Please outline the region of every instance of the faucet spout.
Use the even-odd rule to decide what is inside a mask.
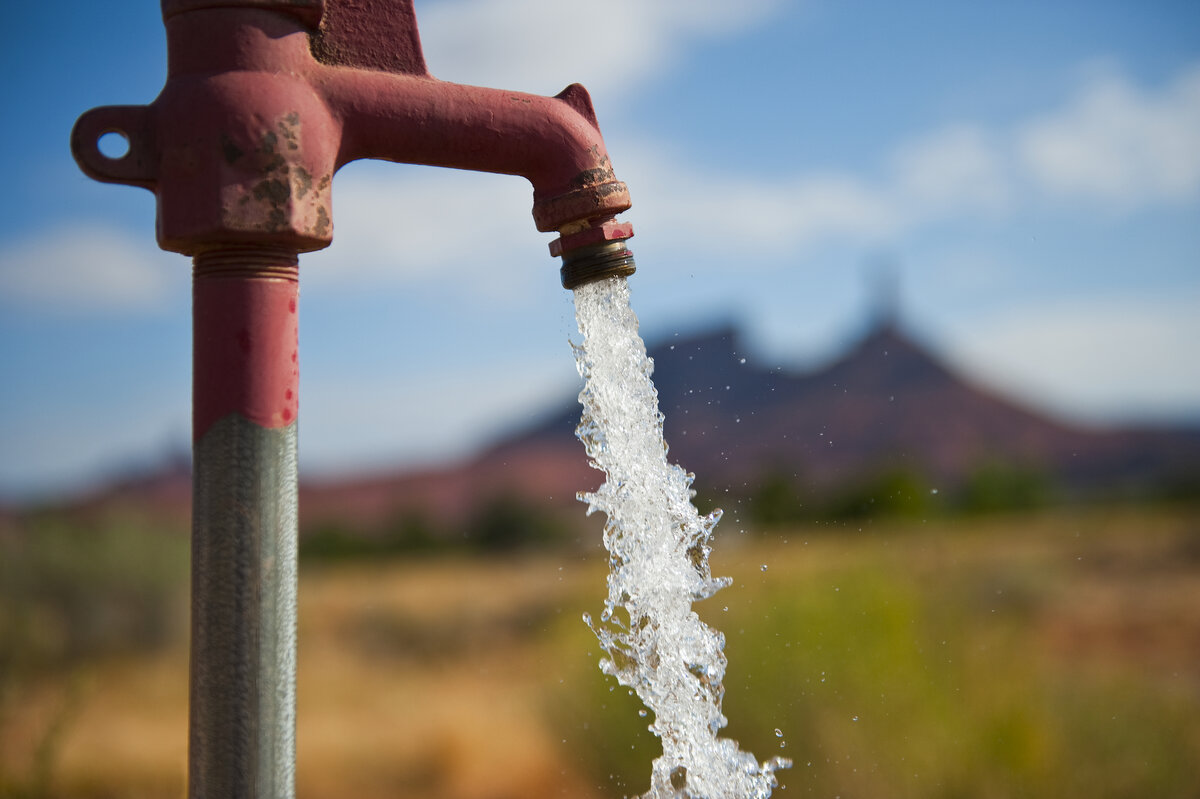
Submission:
[[[615,177],[587,90],[575,83],[556,96],[550,97],[444,82],[430,77],[333,67],[318,70],[315,82],[343,130],[337,165],[365,158],[524,176],[533,185],[533,216],[538,231],[556,231],[596,219],[611,217],[631,207],[627,187]]]

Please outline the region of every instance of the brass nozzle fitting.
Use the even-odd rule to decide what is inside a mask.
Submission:
[[[562,286],[567,289],[573,289],[584,284],[611,277],[626,277],[633,274],[636,270],[633,253],[629,251],[623,239],[586,246],[562,254],[563,262],[560,272]]]
[[[564,231],[561,236],[550,244],[551,256],[562,256],[563,264],[560,271],[561,282],[564,288],[573,289],[580,285],[609,277],[632,275],[635,271],[633,255],[627,248],[625,241],[633,236],[632,225],[609,217],[569,232]]]

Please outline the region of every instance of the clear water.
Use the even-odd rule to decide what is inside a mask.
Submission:
[[[629,288],[624,278],[611,278],[575,289],[576,315],[584,342],[574,347],[578,368],[585,384],[579,398],[584,410],[577,431],[593,466],[606,472],[606,481],[596,492],[580,494],[590,513],[602,510],[607,516],[603,539],[609,555],[608,596],[599,621],[584,615],[606,653],[599,667],[635,692],[654,716],[649,729],[662,739],[663,755],[654,761],[647,799],[719,799],[766,798],[777,784],[774,772],[791,762],[777,757],[760,764],[753,755],[739,750],[737,742],[717,735],[728,721],[722,713],[723,681],[726,665],[724,636],[703,622],[692,608],[693,602],[710,597],[731,581],[712,577],[707,557],[720,511],[702,517],[691,503],[693,475],[668,462],[657,393],[651,379],[652,365],[638,332],[638,321],[629,304]]]

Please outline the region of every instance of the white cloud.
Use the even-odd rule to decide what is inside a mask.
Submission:
[[[335,242],[328,255],[305,255],[305,265],[337,260],[315,278],[337,280],[355,273],[402,282],[419,281],[453,272],[460,276],[475,276],[488,270],[488,263],[480,263],[479,252],[512,250],[539,239],[532,218],[532,190],[528,182],[517,177],[441,169],[389,165],[360,164],[338,174],[334,196]]]
[[[962,367],[995,385],[1024,387],[1022,392],[1034,400],[1069,415],[1097,419],[1169,417],[1193,413],[1200,404],[1200,361],[1193,351],[1200,338],[1200,291],[1194,288],[1171,297],[1128,298],[1102,298],[1017,307],[988,315],[974,315],[966,325],[948,335],[953,357]]]
[[[935,131],[917,140],[901,145],[892,158],[893,168],[892,185],[888,191],[899,209],[908,209],[907,214],[914,222],[926,217],[954,214],[967,209],[979,211],[1001,211],[1008,205],[1011,189],[1005,170],[1005,161],[1000,143],[980,127],[961,124]]]
[[[1144,91],[1119,75],[1096,76],[1065,108],[1025,124],[1017,133],[1017,149],[1023,164],[1038,185],[1053,195],[1091,197],[1129,208],[1157,201],[1193,200],[1200,191],[1200,66],[1193,66],[1180,74],[1160,92]]]
[[[184,258],[159,251],[153,242],[136,239],[115,228],[88,223],[63,226],[17,242],[0,250],[0,304],[25,304],[63,311],[123,312],[162,309],[169,298],[172,285],[180,282],[171,274],[182,269],[186,275],[189,265]]]
[[[701,174],[653,145],[626,151],[620,169],[634,194],[636,222],[667,238],[676,249],[700,246],[710,252],[714,247],[741,253],[792,253],[831,238],[854,239],[878,244],[919,226],[974,214],[996,215],[1008,207],[1011,199],[1010,182],[1004,174],[1004,156],[999,146],[979,129],[955,125],[901,145],[893,155],[887,173],[872,179],[848,172],[825,171],[786,175],[766,181],[712,171]]]
[[[468,305],[480,302],[518,304],[529,300],[531,282],[539,280],[557,286],[558,260],[551,257],[547,248],[554,235],[536,231],[532,215],[532,187],[519,177],[433,168],[362,164],[350,168],[335,180],[334,209],[334,244],[326,250],[301,256],[303,284],[316,291],[337,287],[360,291],[368,287],[375,291],[416,288],[450,289]]]
[[[705,36],[724,36],[760,23],[782,4],[782,0],[742,0],[736,4],[720,0],[609,0],[600,4],[575,0],[447,0],[435,3],[419,3],[418,15],[424,52],[431,73],[442,79],[552,95],[563,88],[554,76],[569,76],[569,80],[583,83],[596,97],[614,97],[640,83],[662,77],[690,41]]]
[[[757,181],[736,175],[713,172],[702,173],[677,162],[669,155],[653,147],[634,152],[622,161],[634,178],[623,178],[630,184],[636,208],[628,214],[637,228],[652,231],[656,237],[665,240],[679,253],[693,249],[756,252],[793,249],[828,235],[845,234],[877,235],[893,230],[897,223],[894,210],[872,185],[853,176],[837,173],[804,175],[771,181]]]
[[[877,175],[851,171],[797,172],[756,179],[706,164],[684,163],[672,149],[658,141],[622,141],[618,175],[630,185],[636,208],[626,217],[675,255],[731,253],[769,269],[780,252],[796,257],[805,249],[829,240],[853,241],[868,246],[889,246],[912,231],[973,218],[1002,220],[1015,209],[1049,197],[1078,201],[1078,194],[1095,195],[1119,204],[1173,202],[1200,189],[1200,117],[1200,67],[1195,67],[1157,93],[1105,75],[1096,76],[1055,113],[994,131],[971,123],[950,124],[896,145]],[[529,219],[530,193],[527,183],[510,177],[416,169],[399,177],[392,166],[374,172],[365,170],[340,177],[336,196],[337,244],[331,256],[350,267],[330,266],[330,279],[348,280],[387,273],[400,280],[454,280],[483,292],[504,291],[506,284],[496,276],[521,271],[518,262],[541,257],[549,237],[537,235]],[[709,8],[707,22],[720,16]]]
[[[636,216],[668,232],[676,248],[700,241],[707,250],[717,245],[741,253],[796,252],[823,240],[852,238],[873,245],[920,228],[975,217],[1002,219],[1015,208],[1044,199],[1090,204],[1099,199],[1121,211],[1144,205],[1193,201],[1200,192],[1200,64],[1185,71],[1161,91],[1142,88],[1110,75],[1096,76],[1056,112],[1003,129],[990,130],[967,123],[952,124],[896,145],[883,172],[873,176],[855,172],[798,173],[755,180],[678,162],[663,148],[645,144],[640,150],[624,145],[620,168],[627,182],[635,183]]]

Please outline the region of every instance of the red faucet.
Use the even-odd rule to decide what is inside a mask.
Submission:
[[[525,176],[534,185],[534,220],[539,231],[564,231],[563,252],[600,241],[629,238],[629,227],[611,224],[612,216],[631,207],[626,184],[616,181],[587,91],[575,83],[554,98],[450,83],[430,77],[424,64],[411,0],[163,0],[168,42],[168,79],[160,96],[150,106],[112,106],[93,109],[79,117],[72,135],[72,149],[83,171],[96,180],[140,186],[154,191],[158,199],[158,240],[164,249],[190,255],[235,244],[268,245],[299,253],[327,247],[332,238],[331,182],[335,170],[353,160],[367,158]],[[120,159],[108,159],[98,148],[99,137],[114,131],[129,139],[129,152]]]
[[[624,245],[633,229],[614,217],[631,206],[626,186],[615,178],[587,91],[575,84],[553,98],[436,81],[426,70],[411,0],[162,0],[168,47],[168,77],[160,96],[148,106],[100,106],[81,115],[72,132],[71,148],[83,172],[98,180],[149,188],[157,197],[157,239],[162,248],[193,257],[194,297],[192,620],[189,756],[189,796],[285,797],[293,795],[295,702],[297,323],[298,254],[327,247],[333,236],[332,184],[335,171],[349,161],[366,158],[520,175],[533,184],[533,217],[538,230],[560,232],[550,251],[561,258],[564,287],[634,271],[633,258]],[[126,155],[111,159],[100,151],[100,138],[116,132],[129,141]]]

